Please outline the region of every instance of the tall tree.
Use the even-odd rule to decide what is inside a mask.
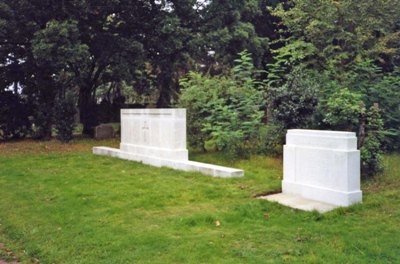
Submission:
[[[221,65],[232,66],[235,55],[246,48],[253,53],[258,67],[262,67],[264,58],[269,55],[268,36],[274,38],[271,16],[266,7],[277,1],[261,0],[246,1],[242,0],[227,1],[217,0],[208,1],[196,0],[78,0],[67,1],[39,0],[3,0],[0,4],[0,85],[3,90],[10,85],[28,95],[42,113],[41,119],[47,128],[45,134],[49,133],[51,125],[51,110],[54,106],[55,97],[62,96],[68,91],[75,91],[85,134],[97,123],[96,104],[96,91],[107,84],[125,81],[133,83],[138,91],[155,90],[159,92],[157,107],[166,107],[171,104],[179,88],[178,80],[191,69],[198,67]]]
[[[353,64],[366,59],[372,59],[379,63],[387,69],[391,69],[398,61],[400,53],[400,29],[399,25],[400,1],[396,0],[391,1],[381,0],[365,0],[361,1],[345,0],[338,1],[330,0],[292,0],[286,5],[279,5],[272,13],[281,19],[289,34],[288,38],[284,40],[286,45],[279,51],[283,53],[290,52],[290,57],[296,57],[301,60],[305,59],[310,64],[320,69],[329,68],[346,69]]]
[[[92,2],[94,1],[54,1],[48,0],[42,1],[6,0],[0,7],[2,12],[7,15],[4,30],[4,43],[0,48],[2,57],[5,61],[1,70],[2,74],[6,75],[5,80],[10,83],[14,75],[19,77],[14,80],[29,93],[38,96],[50,105],[59,89],[65,89],[65,83],[72,84],[79,89],[79,105],[81,120],[84,126],[84,132],[88,133],[91,127],[96,124],[95,101],[95,93],[98,86],[114,78],[119,79],[127,79],[133,77],[136,64],[140,61],[140,56],[142,52],[142,44],[135,39],[140,33],[125,32],[121,22],[116,19],[119,13],[129,10],[133,13],[138,10],[142,12],[146,12],[146,2],[138,1],[117,1],[107,0]],[[14,69],[15,73],[9,70]]]
[[[166,107],[170,105],[178,90],[178,80],[192,68],[196,59],[202,51],[202,42],[200,34],[200,27],[202,22],[201,15],[201,9],[196,9],[197,0],[172,0],[168,1],[152,1],[152,6],[151,15],[147,19],[146,27],[143,39],[145,54],[145,59],[151,66],[151,70],[149,74],[156,76],[154,83],[159,93],[157,103],[157,107]]]
[[[266,6],[274,6],[276,1],[260,0],[253,0],[249,1],[239,0],[230,1],[220,0],[212,0],[204,11],[204,23],[202,30],[205,40],[205,46],[211,55],[208,62],[215,65],[231,67],[234,61],[234,57],[240,52],[246,49],[252,54],[257,68],[262,68],[269,53],[269,48],[270,40],[277,38],[275,27],[273,23],[274,19],[268,10]]]

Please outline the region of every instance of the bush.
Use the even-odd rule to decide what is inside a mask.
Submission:
[[[226,151],[235,156],[247,156],[256,149],[254,142],[258,139],[263,113],[260,109],[264,101],[264,96],[263,92],[257,89],[258,83],[251,77],[254,72],[254,67],[249,61],[247,52],[242,52],[240,59],[236,60],[238,65],[234,68],[232,72],[226,76],[216,76],[214,77],[194,72],[190,72],[187,77],[180,80],[182,88],[178,104],[179,107],[187,108],[188,116],[188,134],[189,142],[192,146],[204,149],[215,149]]]
[[[271,122],[264,126],[260,128],[260,140],[258,149],[258,153],[263,154],[274,155],[274,156],[278,155],[282,155],[283,151],[283,145],[285,142],[285,138],[287,130],[279,123]]]
[[[383,122],[381,118],[379,109],[378,104],[374,104],[370,109],[368,113],[366,131],[367,129],[367,135],[363,144],[360,149],[361,155],[361,171],[364,176],[372,176],[382,171],[383,169],[383,161],[382,157],[383,151],[382,152],[383,126]]]
[[[50,140],[52,135],[53,115],[53,104],[51,103],[43,103],[37,102],[35,108],[33,122],[33,136],[35,139],[44,140]]]
[[[8,92],[1,92],[0,95],[0,140],[18,139],[26,136],[30,132],[31,128],[31,124],[29,118],[29,108],[26,102],[17,95],[7,91]]]
[[[318,104],[318,96],[317,98],[318,87],[316,83],[310,78],[306,74],[302,68],[295,68],[288,76],[287,80],[281,87],[268,89],[271,100],[271,107],[274,120],[282,125],[286,129],[305,127],[310,122]]]
[[[354,127],[358,125],[360,113],[361,113],[363,103],[361,98],[361,94],[355,92],[351,92],[348,88],[344,88],[332,94],[332,95],[328,100],[326,106],[326,115],[323,121],[328,124],[338,129],[352,131]]]
[[[363,109],[358,108],[360,100],[369,109],[374,103],[378,103],[381,110],[380,114],[384,123],[383,144],[387,150],[400,150],[400,105],[399,95],[400,87],[400,68],[396,67],[390,72],[379,67],[370,60],[361,61],[356,63],[345,72],[340,75],[333,69],[319,73],[320,82],[324,88],[321,92],[320,96],[323,107],[320,112],[322,114],[329,113],[333,115],[325,119],[332,128],[350,130],[353,125],[355,131],[357,124],[358,112]],[[328,101],[331,105],[330,109],[326,110],[326,105]],[[320,117],[321,121],[326,117]],[[349,89],[342,89],[345,87]]]
[[[57,133],[57,137],[62,143],[67,143],[71,140],[73,136],[73,132],[75,124],[75,118],[76,110],[75,105],[72,99],[62,98],[63,99],[58,99],[55,108],[54,114],[55,124],[55,128]]]
[[[218,93],[226,90],[228,86],[233,85],[232,81],[224,77],[219,77],[203,76],[202,74],[194,72],[189,72],[189,74],[184,78],[180,80],[181,90],[181,94],[177,105],[187,109],[187,117],[188,141],[190,146],[205,149],[205,143],[210,140],[210,136],[203,129],[205,122],[205,118],[210,115],[210,112],[207,105],[210,102],[215,102],[218,98]]]

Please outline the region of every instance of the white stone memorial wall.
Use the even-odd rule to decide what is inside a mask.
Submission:
[[[121,140],[120,149],[132,153],[136,153],[144,155],[177,160],[188,160],[188,152],[186,148],[186,114],[185,109],[121,109]]]
[[[138,161],[150,165],[159,167],[163,166],[186,171],[193,171],[218,177],[240,177],[244,175],[244,171],[239,169],[231,168],[210,164],[196,162],[188,160],[188,152],[186,148],[186,109],[123,109],[121,112],[121,138],[120,149],[105,147],[93,147],[93,154],[116,157],[123,159]]]

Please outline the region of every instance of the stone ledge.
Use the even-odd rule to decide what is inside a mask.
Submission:
[[[204,163],[197,162],[186,160],[173,160],[165,159],[137,154],[130,153],[122,151],[118,149],[106,147],[93,147],[93,154],[115,157],[123,159],[136,161],[141,162],[145,164],[160,167],[167,167],[187,171],[192,171],[216,177],[230,178],[233,177],[241,177],[245,175],[243,170],[220,166]]]
[[[320,213],[324,213],[332,210],[341,206],[335,205],[321,202],[304,198],[300,196],[291,194],[284,193],[280,193],[278,194],[272,194],[272,195],[257,197],[260,199],[268,200],[269,201],[278,203],[292,208],[301,210],[306,211],[312,211],[316,210]]]
[[[335,190],[320,186],[310,185],[304,184],[283,180],[282,183],[282,189],[283,193],[297,196],[312,200],[317,200],[323,203],[332,204],[339,206],[349,206],[355,203],[361,202],[362,198],[362,191],[358,190],[348,191]]]
[[[171,118],[175,118],[182,119],[186,118],[186,109],[182,108],[159,108],[155,109],[150,108],[147,108],[143,109],[121,109],[121,116],[125,115],[130,116],[128,115],[136,116],[139,118],[144,118],[147,114],[147,116],[151,116],[154,118],[160,117],[165,118],[166,116],[170,116]]]

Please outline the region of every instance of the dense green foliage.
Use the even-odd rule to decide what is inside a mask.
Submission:
[[[283,85],[276,88],[270,87],[269,92],[269,97],[271,101],[272,114],[275,120],[282,124],[286,129],[297,128],[304,128],[309,126],[312,116],[316,109],[318,102],[318,85],[304,73],[304,69],[300,68],[297,68],[287,75],[287,80]]]
[[[248,53],[245,51],[240,54],[241,58],[236,60],[237,64],[230,75],[226,76],[217,76],[203,75],[200,73],[191,72],[187,77],[181,80],[182,89],[180,99],[178,106],[187,108],[188,116],[188,127],[190,143],[195,146],[199,146],[203,148],[208,148],[213,145],[220,150],[226,150],[235,156],[241,156],[246,155],[255,150],[255,143],[258,139],[263,113],[261,110],[265,96],[260,86],[253,77],[254,73],[254,67]]]
[[[295,210],[278,204],[252,198],[255,194],[280,190],[282,167],[281,160],[255,155],[251,159],[234,161],[220,154],[192,154],[191,159],[203,162],[213,163],[245,169],[246,177],[230,179],[221,179],[194,173],[151,167],[135,162],[92,155],[91,147],[99,144],[117,147],[119,142],[80,141],[76,140],[68,146],[54,142],[20,142],[0,145],[0,164],[8,164],[0,167],[0,240],[24,263],[80,263],[84,264],[119,263],[292,263],[396,263],[400,261],[398,239],[400,235],[400,155],[385,156],[386,172],[376,179],[363,182],[363,204],[338,209],[325,214]],[[0,260],[4,256],[1,247]]]
[[[272,13],[282,19],[288,36],[285,40],[287,44],[279,51],[283,53],[290,50],[292,58],[304,61],[318,69],[333,69],[339,73],[343,73],[346,68],[354,63],[362,61],[369,58],[375,60],[381,65],[389,68],[399,64],[399,42],[400,38],[399,25],[400,1],[372,0],[355,1],[351,0],[334,1],[316,0],[290,0],[286,6],[281,4]]]
[[[326,103],[326,113],[325,117],[322,121],[333,127],[345,130],[352,131],[354,127],[358,126],[359,118],[360,114],[362,110],[362,105],[361,94],[354,92],[349,91],[346,87],[337,91],[331,95],[328,99]]]
[[[13,139],[17,139],[22,138],[26,136],[30,130],[31,124],[28,118],[29,114],[29,109],[26,102],[11,92],[0,92],[0,141],[4,140]]]
[[[229,68],[236,53],[247,48],[257,56],[259,63],[269,54],[267,34],[275,31],[273,23],[255,23],[263,19],[274,21],[265,6],[276,5],[275,0],[270,3],[263,0],[243,1],[186,1],[174,0],[160,1],[148,0],[132,1],[128,0],[74,1],[51,1],[5,0],[0,3],[0,89],[4,90],[13,85],[22,89],[22,94],[27,95],[32,103],[52,109],[52,104],[59,92],[64,93],[68,90],[73,90],[77,97],[80,119],[84,126],[84,132],[88,134],[99,121],[96,103],[100,100],[98,93],[100,88],[117,86],[126,87],[126,93],[133,90],[140,96],[147,96],[147,104],[168,108],[176,97],[179,78],[185,75],[189,70],[200,67],[218,70]],[[42,127],[46,137],[52,123],[39,113],[40,117],[37,126]]]
[[[75,125],[75,120],[76,110],[74,102],[70,96],[65,98],[60,98],[56,101],[55,112],[54,110],[55,128],[57,133],[57,137],[60,141],[64,143],[68,143],[72,138]]]
[[[383,168],[383,159],[382,155],[383,153],[381,145],[383,137],[383,123],[380,114],[380,110],[377,104],[376,104],[371,107],[367,117],[367,127],[366,125],[367,132],[367,136],[360,149],[361,153],[361,169],[363,174],[367,176],[372,176],[379,172],[381,172]]]

